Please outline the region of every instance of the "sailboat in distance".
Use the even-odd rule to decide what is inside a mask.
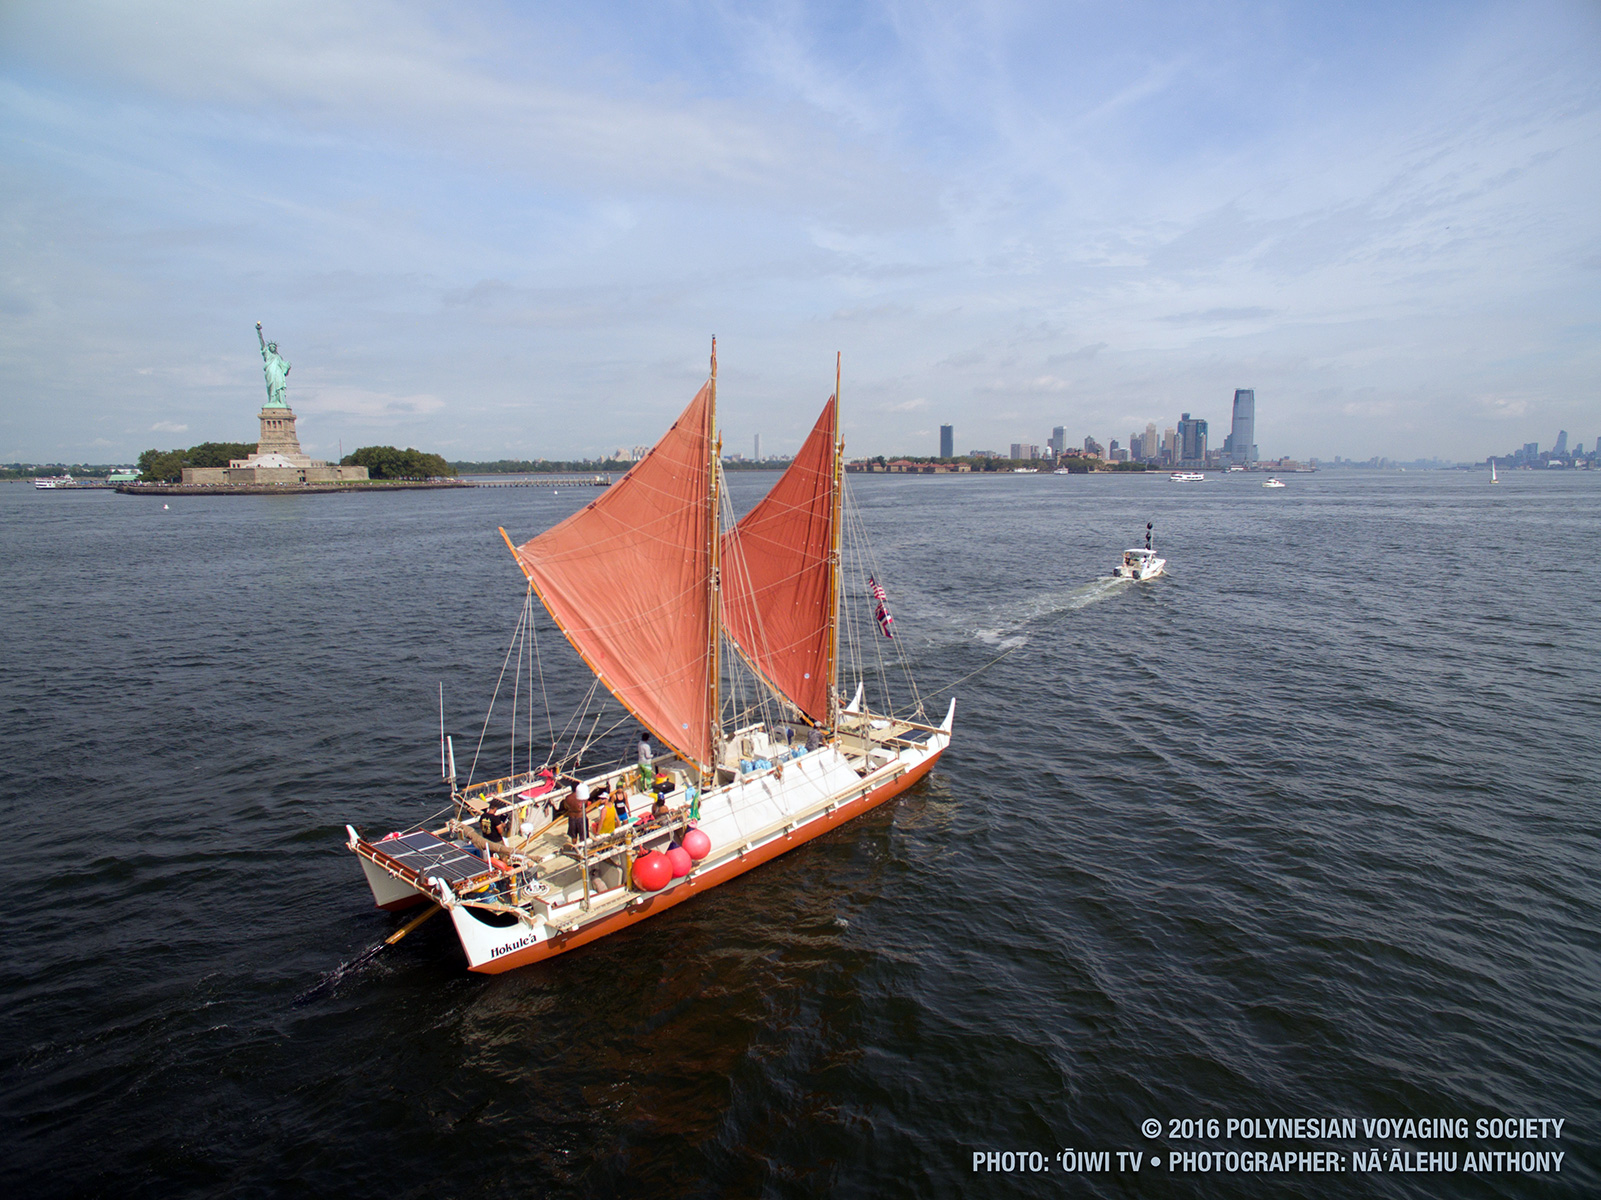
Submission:
[[[900,652],[880,579],[862,579],[871,620],[845,612],[846,534],[860,532],[846,504],[837,385],[801,450],[765,498],[736,523],[727,505],[716,428],[716,340],[708,380],[654,448],[603,495],[554,527],[518,545],[501,531],[529,586],[513,651],[530,666],[527,695],[533,695],[533,599],[537,599],[597,679],[628,713],[613,728],[638,723],[659,745],[643,740],[631,762],[586,763],[600,717],[586,734],[588,706],[567,726],[578,731],[564,751],[553,736],[536,768],[531,716],[521,772],[513,733],[511,770],[501,778],[458,783],[452,739],[442,737],[441,768],[450,788],[450,808],[408,829],[370,839],[347,825],[347,847],[358,857],[378,907],[393,910],[425,904],[449,913],[471,971],[498,973],[561,954],[646,919],[742,874],[897,796],[929,772],[951,741],[955,703],[932,725],[909,678],[910,706],[898,711],[888,697],[884,654]],[[877,710],[863,703],[870,658],[876,658]],[[849,703],[840,692],[845,670],[856,687]]]

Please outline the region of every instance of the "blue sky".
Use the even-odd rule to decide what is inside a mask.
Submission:
[[[258,319],[293,364],[289,392],[308,451],[396,442],[462,459],[586,456],[654,440],[703,380],[710,336],[719,336],[721,419],[730,450],[795,448],[832,387],[834,350],[844,351],[847,452],[936,454],[938,424],[954,423],[958,451],[1044,441],[1053,425],[1104,441],[1193,411],[1223,439],[1234,387],[1255,387],[1262,454],[1477,458],[1566,430],[1588,445],[1601,435],[1601,12],[1593,4],[735,4],[10,3],[0,8],[0,461],[124,461],[147,447],[254,438],[263,385],[253,326]]]

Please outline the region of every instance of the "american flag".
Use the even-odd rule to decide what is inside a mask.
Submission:
[[[877,583],[876,578],[870,575],[869,580],[870,589],[876,602],[875,617],[884,635],[888,638],[893,639],[894,635],[892,627],[894,620],[887,607],[887,596],[882,586]]]

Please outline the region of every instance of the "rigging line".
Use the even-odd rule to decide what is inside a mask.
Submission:
[[[530,617],[530,627],[533,632],[533,648],[538,671],[542,699],[544,704],[550,738],[550,748],[554,752],[556,738],[545,679],[542,666],[542,660],[537,639],[537,621]],[[532,612],[532,601],[535,594],[531,581],[526,602]],[[530,707],[530,741],[532,716]]]
[[[514,692],[510,720],[510,761],[508,777],[515,777],[515,743],[519,710],[520,688],[524,657],[526,649],[526,623],[529,616],[526,597],[520,617],[516,641],[517,651],[517,667],[514,673]]]
[[[517,645],[517,635],[521,630],[522,622],[520,618],[517,630],[514,634],[501,668],[479,737],[465,787],[470,787],[492,715],[494,706],[503,680],[506,668],[510,661],[513,650]]]
[[[861,636],[873,646],[873,661],[876,668],[885,712],[892,715],[895,710],[884,661],[884,640],[892,640],[874,636],[874,629],[863,621],[866,632]],[[859,515],[853,512],[852,533],[859,573],[865,568],[868,575],[876,572],[878,565],[875,560]]]
[[[913,703],[913,712],[926,717],[926,711],[904,644],[900,638],[891,639],[894,643],[895,657],[905,681]],[[882,579],[883,575],[877,557],[872,551],[871,544],[867,539],[859,510],[852,505],[852,514],[860,531],[860,536],[875,578]]]
[[[953,689],[960,684],[986,671],[1002,660],[1023,647],[1027,643],[1025,638],[1017,644],[1002,652],[976,669],[944,686],[927,694],[927,698],[931,700]]]
[[[727,520],[733,553],[723,559],[725,578],[743,584],[743,603],[731,607],[751,621],[759,648],[745,648],[729,639],[739,653],[728,657],[731,709],[737,723],[742,712],[747,715],[759,705],[763,721],[768,720],[768,693],[787,704],[793,704],[778,692],[774,684],[765,678],[757,659],[770,664],[777,656],[768,634],[745,552],[744,539],[733,516],[732,502],[720,462],[718,466],[722,514]],[[750,706],[743,707],[743,670],[748,670],[753,678],[751,685],[755,699]]]
[[[533,657],[528,662],[528,741],[523,742],[528,748],[528,778],[533,779]],[[528,611],[528,634],[532,643],[533,637],[533,595],[525,595],[522,602]],[[544,675],[540,674],[540,691],[544,692]]]
[[[593,676],[588,690],[569,716],[560,734],[553,734],[547,757],[547,765],[553,761],[558,763],[565,760],[560,753],[560,742],[565,739],[576,723],[581,724],[582,719],[587,715],[588,707],[600,683],[599,676]]]
[[[576,762],[581,760],[582,750],[574,754],[572,747],[581,733],[581,722],[588,714],[590,706],[600,685],[598,676],[592,680],[590,687],[577,707],[562,731],[562,737],[567,738],[569,730],[573,730],[573,735],[567,744],[567,751],[557,758],[558,763],[564,766],[570,759]],[[553,744],[551,754],[556,755],[559,748]],[[603,714],[603,710],[596,715],[597,724]]]
[[[572,758],[575,767],[581,762],[585,754],[596,739],[596,731],[605,712],[597,712],[589,737],[585,741]],[[626,713],[624,718],[617,722],[606,731],[607,736],[629,718]],[[562,765],[565,766],[565,758]]]

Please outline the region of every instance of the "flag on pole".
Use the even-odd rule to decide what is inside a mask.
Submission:
[[[894,639],[893,626],[894,619],[888,610],[886,593],[873,576],[869,576],[870,590],[876,602],[875,617],[884,636],[890,639]]]

